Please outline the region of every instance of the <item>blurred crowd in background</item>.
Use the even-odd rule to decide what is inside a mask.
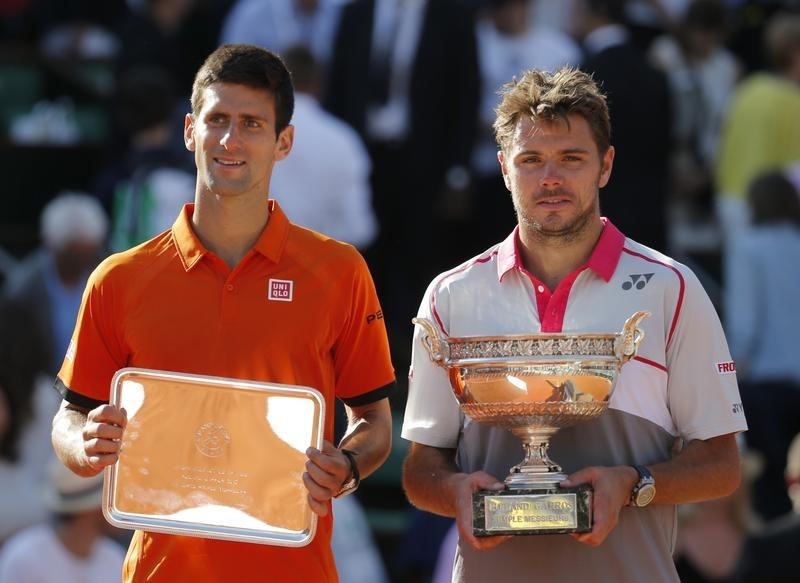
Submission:
[[[1,0],[0,5],[0,160],[3,200],[0,223],[0,582],[17,581],[18,569],[52,560],[62,577],[85,581],[122,560],[100,540],[127,538],[99,520],[99,497],[78,492],[90,502],[73,505],[75,484],[51,468],[50,421],[61,399],[51,386],[70,338],[86,277],[100,259],[170,228],[181,206],[194,198],[194,163],[181,138],[193,74],[217,44],[247,41],[282,54],[297,86],[295,147],[289,159],[277,165],[269,193],[295,222],[357,245],[368,261],[382,301],[399,382],[393,402],[396,435],[392,457],[349,501],[335,507],[342,535],[333,540],[343,582],[412,583],[449,580],[445,535],[452,521],[410,508],[399,485],[406,444],[399,438],[412,333],[411,320],[430,278],[502,240],[516,224],[511,202],[501,177],[491,128],[499,87],[527,68],[580,67],[593,74],[608,95],[616,156],[610,184],[601,193],[601,209],[626,235],[688,264],[699,276],[722,317],[737,369],[750,430],[742,439],[743,485],[731,498],[681,508],[675,559],[683,581],[796,581],[800,530],[800,443],[789,448],[800,429],[800,309],[800,97],[800,0],[70,0]]]

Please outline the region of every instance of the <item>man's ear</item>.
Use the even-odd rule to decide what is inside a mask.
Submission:
[[[184,140],[185,146],[189,151],[194,152],[195,150],[194,127],[194,121],[191,113],[187,113],[185,117],[184,124]]]
[[[606,186],[609,181],[614,160],[615,150],[613,146],[609,146],[601,161],[601,170],[599,182],[599,187],[602,188]]]
[[[503,150],[502,149],[497,152],[497,158],[500,165],[503,178],[507,190],[511,191],[511,187],[510,182],[508,175],[505,157]]]
[[[290,124],[278,134],[275,155],[275,160],[278,161],[287,157],[291,151],[293,145],[294,135],[294,126]]]

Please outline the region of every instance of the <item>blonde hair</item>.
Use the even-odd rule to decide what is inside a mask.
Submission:
[[[588,123],[594,140],[601,155],[610,148],[611,131],[610,116],[606,98],[592,77],[583,71],[570,67],[566,67],[552,73],[541,70],[526,70],[518,81],[516,78],[503,86],[499,92],[503,99],[496,109],[496,119],[493,126],[496,140],[502,150],[507,151],[511,143],[519,119],[524,116],[537,120],[553,121],[562,120],[568,123],[568,116],[574,114],[582,116]]]

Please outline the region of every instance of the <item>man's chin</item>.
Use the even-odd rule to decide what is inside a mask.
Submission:
[[[543,241],[554,242],[568,243],[577,239],[588,227],[589,222],[582,217],[578,217],[569,221],[560,220],[556,221],[552,220],[546,220],[542,222],[530,221],[526,221],[526,227],[535,237]]]

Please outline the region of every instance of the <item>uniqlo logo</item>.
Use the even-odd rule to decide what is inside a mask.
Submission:
[[[289,280],[274,279],[270,279],[268,283],[268,300],[292,302],[293,294],[293,281]]]

